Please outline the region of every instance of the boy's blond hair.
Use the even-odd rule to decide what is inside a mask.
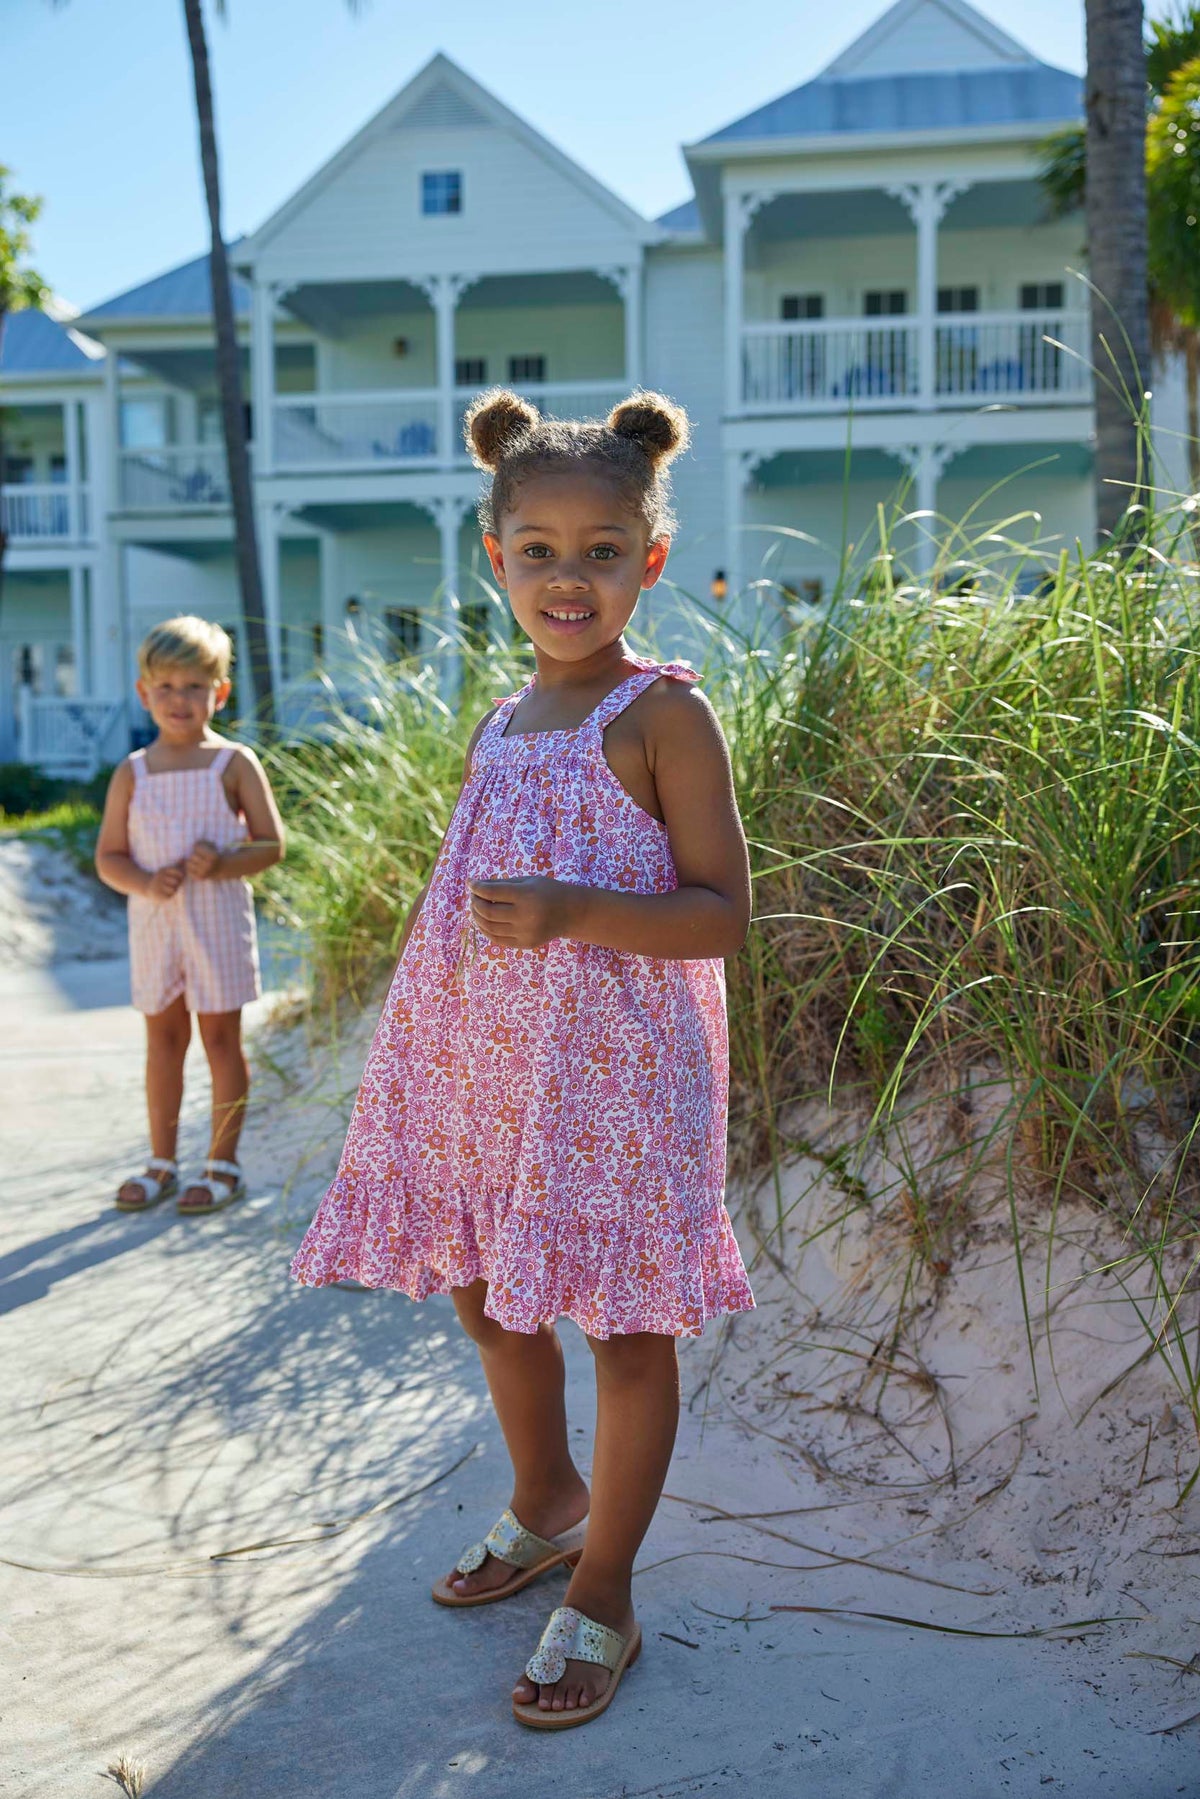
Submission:
[[[229,680],[234,646],[227,632],[220,626],[193,615],[180,615],[156,625],[143,640],[138,651],[139,674],[146,680],[158,669],[177,667],[199,670],[216,684]]]

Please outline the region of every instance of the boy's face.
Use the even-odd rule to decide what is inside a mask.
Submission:
[[[581,662],[619,639],[634,612],[640,592],[658,580],[667,556],[669,541],[649,544],[646,522],[623,504],[615,484],[602,474],[576,469],[532,476],[519,486],[512,510],[501,518],[499,535],[487,534],[484,540],[497,582],[507,590],[514,617],[538,650],[557,661]]]
[[[157,665],[149,674],[138,679],[135,690],[161,735],[169,741],[180,745],[200,741],[215,712],[224,706],[231,690],[229,680],[219,681],[190,665]]]

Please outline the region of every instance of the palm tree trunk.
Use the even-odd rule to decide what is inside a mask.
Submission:
[[[236,561],[258,719],[268,731],[275,719],[274,694],[255,519],[251,471],[246,435],[240,364],[228,263],[222,231],[219,173],[211,83],[201,0],[182,0],[193,69],[203,179],[210,229],[212,306],[216,347],[216,364],[234,529]]]
[[[1090,278],[1093,285],[1092,359],[1096,374],[1096,448],[1095,471],[1097,523],[1101,536],[1113,534],[1142,488],[1142,397],[1149,369],[1145,155],[1146,84],[1142,0],[1086,0],[1087,69],[1086,86],[1086,222]]]

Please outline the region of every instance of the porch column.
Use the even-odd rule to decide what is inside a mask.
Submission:
[[[339,566],[338,543],[336,532],[323,528],[320,533],[319,556],[321,611],[323,650],[322,662],[330,678],[337,684],[336,665],[345,658],[345,615],[338,583]]]
[[[280,526],[283,509],[273,504],[261,508],[259,520],[259,536],[262,565],[263,598],[271,675],[278,705],[282,692],[280,545]]]
[[[641,263],[599,268],[596,272],[615,287],[623,302],[624,342],[624,379],[632,391],[642,383],[642,349],[643,335],[642,312],[642,272]]]
[[[437,385],[438,390],[437,459],[445,466],[452,465],[458,456],[455,399],[455,312],[462,293],[480,277],[473,274],[437,274],[414,283],[422,288],[430,300],[435,316]]]
[[[274,410],[275,398],[275,349],[274,332],[276,303],[280,284],[264,282],[255,277],[252,288],[251,331],[250,345],[254,472],[259,476],[273,472],[275,464]]]
[[[724,196],[724,300],[725,322],[725,411],[728,416],[740,411],[742,400],[742,344],[744,265],[744,235],[748,221],[745,195],[728,190]],[[731,586],[734,565],[731,557]]]
[[[82,510],[80,496],[81,472],[80,402],[72,400],[63,404],[63,427],[65,474],[67,489],[67,507],[68,536],[71,542],[77,542],[84,536]]]
[[[948,462],[964,446],[939,443],[908,445],[891,451],[903,464],[912,478],[914,505],[910,513],[915,525],[914,572],[923,578],[932,572],[936,564],[939,547],[937,521],[937,495],[940,478]]]
[[[72,561],[68,568],[73,653],[75,669],[76,697],[90,696],[92,683],[88,639],[84,568],[80,562]]]
[[[122,509],[124,497],[121,420],[120,412],[121,402],[119,352],[117,348],[108,345],[104,361],[104,399],[105,429],[103,435],[106,448],[105,462],[108,469],[107,491],[111,509],[115,511]]]
[[[948,205],[971,184],[966,181],[928,179],[889,186],[884,190],[905,205],[915,223],[917,235],[917,291],[916,295],[918,383],[917,404],[922,409],[933,409],[936,393],[936,335],[938,252],[937,236],[939,224]]]
[[[430,502],[429,508],[439,531],[441,580],[440,630],[443,638],[441,674],[438,685],[443,697],[452,707],[457,700],[461,684],[461,636],[457,588],[459,571],[459,536],[462,520],[473,503],[471,499],[456,495],[442,495]]]

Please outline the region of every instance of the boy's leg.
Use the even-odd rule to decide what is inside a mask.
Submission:
[[[182,993],[163,1011],[146,1017],[147,1046],[146,1063],[146,1090],[151,1152],[156,1157],[174,1161],[176,1155],[178,1124],[182,1101],[184,1064],[191,1034],[191,1022]],[[143,1190],[136,1182],[127,1182],[119,1190],[119,1198],[140,1202]],[[167,1176],[154,1170],[151,1176],[162,1184]]]
[[[249,1087],[249,1075],[241,1040],[241,1010],[237,1009],[226,1012],[197,1014],[198,1025],[210,1069],[212,1089],[212,1123],[209,1160],[235,1161]]]
[[[560,1341],[553,1326],[542,1325],[535,1334],[510,1333],[483,1315],[488,1285],[481,1280],[466,1288],[453,1289],[452,1297],[461,1323],[477,1347],[515,1473],[511,1507],[520,1522],[540,1537],[555,1537],[578,1523],[588,1512],[588,1489],[569,1452],[565,1407],[565,1372]],[[499,1585],[512,1576],[512,1568],[490,1557],[471,1575],[449,1574],[450,1585],[464,1596]]]
[[[659,1502],[675,1440],[679,1406],[679,1380],[675,1338],[646,1332],[589,1341],[597,1365],[597,1423],[592,1480],[592,1503],[583,1555],[571,1578],[565,1601],[589,1617],[627,1636],[635,1625],[630,1586],[634,1560]],[[523,1676],[513,1692],[517,1702],[558,1710],[586,1704],[603,1693],[611,1676],[601,1666],[571,1660],[557,1686],[539,1688]]]

